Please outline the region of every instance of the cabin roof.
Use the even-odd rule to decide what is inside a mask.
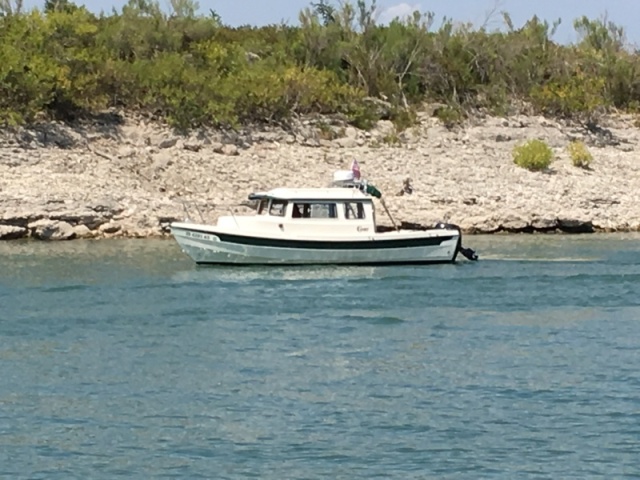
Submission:
[[[257,192],[250,195],[249,198],[255,200],[266,198],[279,199],[291,201],[297,200],[301,201],[306,200],[310,200],[343,201],[348,200],[371,201],[371,198],[356,188],[346,188],[331,187],[327,188],[278,188],[264,192]]]

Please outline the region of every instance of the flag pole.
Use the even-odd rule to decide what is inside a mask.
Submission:
[[[387,207],[386,203],[383,198],[380,198],[381,203],[384,209],[391,221],[396,231],[399,231],[399,227],[397,225],[395,221],[391,215]]]
[[[394,219],[391,214],[382,196],[381,192],[377,190],[374,186],[368,184],[366,180],[363,182],[366,192],[379,199],[387,215],[391,221],[393,226],[397,232],[400,230]],[[360,181],[361,175],[359,164],[355,158],[354,158],[351,165],[351,170],[353,173],[354,179]]]

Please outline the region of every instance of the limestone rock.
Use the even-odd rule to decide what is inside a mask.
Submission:
[[[17,226],[9,225],[0,225],[0,240],[10,240],[22,238],[26,237],[28,235],[28,231],[26,228]]]
[[[563,231],[569,233],[591,233],[594,231],[594,227],[592,221],[584,219],[564,217],[565,218],[558,218],[558,228]]]
[[[95,200],[88,204],[87,203],[87,208],[99,213],[103,213],[107,216],[113,216],[119,214],[125,209],[112,199],[104,197]]]
[[[347,138],[351,138],[356,139],[358,136],[358,130],[353,127],[347,127],[344,132],[344,137]]]
[[[159,152],[153,156],[153,163],[151,168],[155,171],[165,171],[168,167],[172,165],[174,160],[174,156],[169,152]]]
[[[32,223],[28,226],[31,231],[34,238],[41,240],[69,240],[75,238],[75,232],[73,227],[67,222],[47,219],[42,219]]]
[[[496,233],[500,228],[500,224],[494,218],[487,216],[475,216],[464,218],[458,221],[458,224],[464,232],[474,234]]]
[[[74,234],[74,238],[92,238],[95,234],[85,225],[76,225],[73,229]]]
[[[358,146],[355,138],[345,137],[341,138],[339,138],[333,141],[333,143],[341,148],[354,148]]]
[[[530,227],[529,222],[518,215],[513,213],[511,213],[504,218],[500,220],[500,226],[502,230],[509,232],[522,232],[526,230]]]
[[[198,141],[194,140],[188,140],[183,144],[183,148],[188,151],[195,152],[199,152],[202,148],[202,143]]]
[[[225,155],[230,156],[235,156],[239,155],[239,151],[237,147],[231,144],[227,144],[223,146],[221,154]]]
[[[121,230],[122,226],[119,223],[111,221],[111,222],[101,225],[98,229],[100,233],[110,235],[110,234],[114,234]]]
[[[22,227],[26,227],[31,222],[42,218],[42,214],[31,214],[24,211],[10,210],[4,212],[0,217],[3,221],[5,223],[9,225],[13,225]]]
[[[79,209],[75,212],[71,212],[60,214],[52,214],[48,216],[52,220],[57,220],[68,223],[73,226],[83,225],[92,230],[98,227],[102,224],[108,221],[108,218],[100,214],[90,211],[83,211]]]
[[[161,141],[158,145],[159,148],[164,149],[170,148],[174,147],[177,143],[179,138],[175,137],[171,137],[173,138],[168,138]]]
[[[248,51],[245,55],[246,55],[246,58],[249,63],[253,63],[261,59],[260,55],[257,54],[253,52]]]
[[[216,142],[212,143],[211,147],[214,153],[223,154],[224,152],[224,144],[220,142]]]
[[[539,217],[534,217],[531,221],[532,228],[536,231],[550,231],[556,229],[558,225],[557,219],[553,218]]]
[[[118,158],[124,159],[133,157],[136,153],[136,150],[132,148],[129,146],[123,146],[118,149],[118,153],[117,154]]]

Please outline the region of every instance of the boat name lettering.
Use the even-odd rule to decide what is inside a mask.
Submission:
[[[369,228],[367,227],[359,226],[358,228],[357,226],[357,231],[360,232],[365,232],[369,231]]]
[[[208,241],[213,240],[218,240],[218,237],[212,235],[196,232],[186,231],[185,236],[196,239],[204,240]]]

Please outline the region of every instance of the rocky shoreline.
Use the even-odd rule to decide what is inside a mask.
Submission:
[[[633,116],[612,116],[589,128],[532,116],[478,118],[460,128],[448,129],[426,112],[418,125],[397,135],[390,121],[381,121],[373,131],[361,131],[329,119],[299,121],[293,129],[255,129],[238,132],[198,131],[186,136],[153,122],[110,115],[81,127],[52,123],[0,132],[0,239],[33,238],[47,240],[82,238],[140,237],[167,237],[171,221],[186,219],[185,205],[191,218],[211,222],[230,211],[243,212],[248,193],[280,186],[325,186],[335,170],[347,168],[356,157],[364,176],[381,190],[395,221],[416,227],[432,225],[441,220],[457,224],[467,233],[519,233],[640,231],[640,131]],[[510,154],[515,145],[534,138],[546,140],[557,156],[548,172],[530,172],[515,165]],[[594,159],[590,170],[572,166],[565,147],[575,138],[588,144]],[[387,218],[379,213],[379,221],[389,223]]]

